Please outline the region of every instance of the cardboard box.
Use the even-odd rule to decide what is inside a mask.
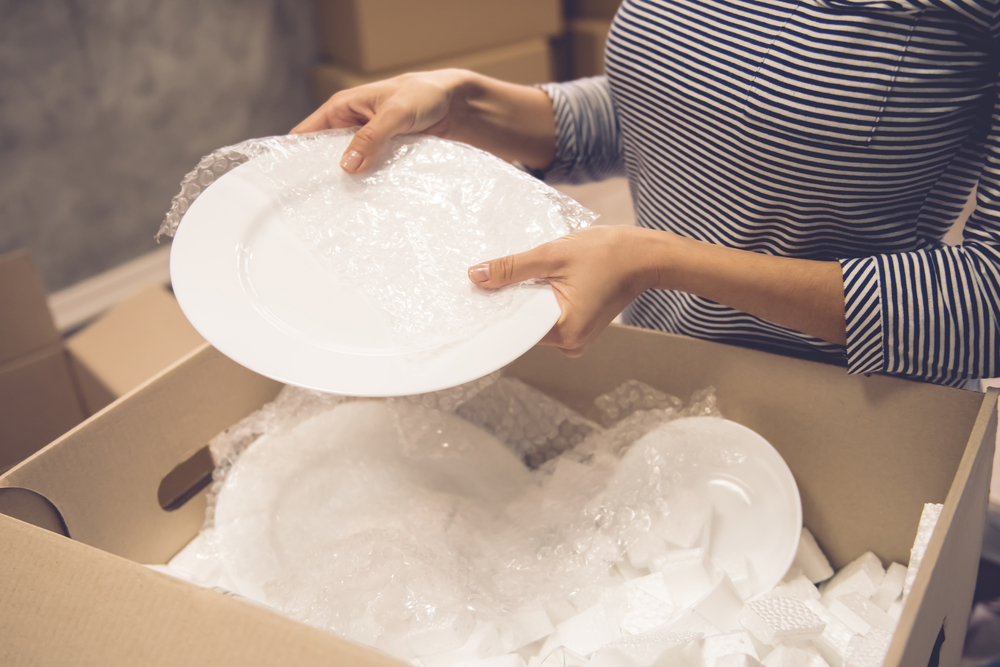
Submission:
[[[0,256],[0,334],[0,366],[19,357],[59,343],[61,338],[55,326],[47,304],[45,288],[28,251],[22,250]]]
[[[605,19],[581,18],[570,20],[568,31],[572,73],[574,78],[597,76],[604,73],[604,54],[608,32],[611,26],[611,21]]]
[[[368,74],[330,63],[315,64],[313,71],[313,91],[318,106],[338,91],[391,77],[409,71],[427,71],[449,68],[459,68],[471,70],[488,76],[515,83],[528,85],[547,82],[553,79],[552,55],[548,39],[536,39],[512,44],[438,61],[420,63],[412,67],[375,74]]]
[[[621,4],[621,0],[566,0],[565,10],[567,17],[575,18],[577,17],[610,19],[617,13],[618,9]]]
[[[412,64],[440,59],[534,38],[554,36],[563,31],[559,0],[436,0],[416,2],[409,0],[320,0],[317,5],[320,36],[326,55],[334,62],[358,73],[370,73],[408,67]]]
[[[58,343],[36,352],[21,356],[14,361],[0,366],[0,473],[6,471],[82,421],[86,416],[67,362],[67,356],[62,344]]]
[[[401,663],[259,608],[140,567],[135,563],[164,563],[201,528],[205,503],[204,492],[173,511],[165,511],[160,481],[222,430],[275,396],[281,385],[244,369],[206,345],[0,478],[0,538],[0,557],[6,576],[0,578],[0,664],[133,665],[137,664],[294,665],[348,664],[360,667]],[[508,372],[586,414],[594,398],[632,377],[683,398],[709,385],[716,387],[719,407],[726,416],[759,432],[783,454],[800,486],[805,522],[838,569],[869,548],[887,561],[907,562],[924,502],[943,502],[944,507],[884,664],[888,667],[934,664],[953,666],[959,663],[977,570],[997,421],[997,390],[980,394],[886,377],[849,376],[840,368],[651,331],[612,326],[583,358],[571,361],[550,348],[535,348],[514,363]],[[72,541],[38,526],[72,536]]]
[[[187,320],[172,294],[160,285],[151,285],[113,307],[88,327],[70,338],[66,342],[88,414],[93,414],[203,344],[204,340]]]
[[[22,250],[0,257],[0,473],[4,472],[84,419],[86,414],[81,405],[77,386],[47,304],[45,287],[28,252]]]

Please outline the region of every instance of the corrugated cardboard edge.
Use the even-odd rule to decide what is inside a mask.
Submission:
[[[0,560],[3,564],[3,575],[0,579],[0,664],[11,667],[26,665],[66,665],[81,666],[136,665],[144,666],[209,665],[216,667],[267,665],[395,667],[405,663],[212,590],[203,589],[0,514]]]
[[[86,415],[81,403],[77,384],[70,368],[68,355],[60,342],[21,356],[10,362],[0,365],[0,475],[44,447],[53,439],[83,421]]]
[[[66,346],[77,363],[85,368],[104,391],[99,397],[124,395],[179,359],[185,356],[205,342],[184,315],[172,294],[160,285],[148,285],[129,298],[117,304],[86,328],[67,339]],[[99,402],[93,412],[107,404]]]
[[[895,636],[884,663],[884,667],[926,665],[942,630],[945,639],[940,646],[939,664],[943,666],[958,665],[961,659],[976,578],[975,568],[969,569],[966,554],[980,554],[988,503],[991,474],[997,433],[997,402],[1000,391],[991,388],[986,394],[965,452],[924,557],[924,563],[933,563],[933,567],[921,567],[897,627]]]
[[[179,535],[193,536],[204,522],[204,493],[174,512],[166,512],[160,507],[157,491],[164,477],[221,431],[275,396],[282,384],[263,377],[231,361],[206,343],[7,472],[0,479],[0,512],[4,511],[4,487],[27,489],[50,501],[62,516],[71,538],[137,562],[160,563],[175,553]],[[126,401],[129,406],[124,419],[100,419],[103,414]],[[216,387],[239,385],[242,391],[218,395]],[[212,401],[213,410],[198,409]],[[109,448],[108,443],[120,443],[117,449]],[[183,365],[185,373],[171,372]]]

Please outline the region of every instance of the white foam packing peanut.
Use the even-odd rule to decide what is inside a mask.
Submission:
[[[854,636],[851,640],[844,661],[844,667],[881,667],[892,639],[892,633],[878,628],[872,628],[867,634]]]
[[[713,662],[713,667],[760,667],[761,663],[755,657],[742,653],[737,653],[720,657]]]
[[[801,641],[818,637],[826,627],[826,623],[810,609],[806,603],[794,597],[763,597],[745,604],[739,618],[744,626],[749,630],[763,643],[771,645],[788,641]]]
[[[678,608],[686,608],[710,591],[713,585],[713,578],[708,569],[706,561],[699,557],[695,557],[672,562],[661,562],[657,567]]]
[[[484,659],[497,656],[505,653],[504,643],[496,626],[491,623],[479,621],[463,644],[453,649],[429,654],[417,654],[425,667],[449,667],[456,663]]]
[[[700,632],[653,631],[639,635],[625,637],[609,644],[604,648],[613,648],[626,654],[639,665],[668,665],[679,656],[684,647],[693,642],[700,640],[704,635]]]
[[[904,602],[909,595],[914,583],[939,517],[943,508],[941,504],[928,503],[924,505],[921,515],[915,540],[912,549],[902,592]]]
[[[709,592],[705,595],[692,606],[692,610],[704,618],[720,631],[729,632],[744,630],[740,618],[741,610],[745,608],[742,598],[727,576],[723,574]]]
[[[727,575],[730,581],[743,600],[749,599],[753,594],[753,589],[746,558],[740,555],[736,555],[725,558],[717,559],[712,559],[712,564]]]
[[[514,654],[506,654],[506,655],[489,658],[459,662],[454,664],[453,667],[526,667],[525,661],[520,655]]]
[[[564,646],[575,652],[585,656],[591,654],[603,646],[620,638],[621,634],[620,628],[612,619],[603,605],[596,605],[583,612],[557,625],[556,630]]]
[[[863,554],[843,568],[826,583],[821,591],[823,595],[827,600],[852,592],[856,592],[868,598],[875,594],[885,575],[885,571],[880,560],[874,553],[869,551]]]
[[[754,662],[748,664],[759,664],[757,652],[748,633],[744,631],[708,636],[699,641],[688,645],[683,654],[686,660],[697,667],[716,667],[721,659],[738,654],[743,654],[753,659]]]
[[[872,596],[871,601],[882,610],[887,611],[892,604],[900,597],[907,570],[906,566],[894,562],[887,568],[885,576],[876,593]]]
[[[803,527],[795,558],[793,562],[793,568],[798,568],[814,584],[827,580],[834,575],[834,571],[825,555],[820,548],[813,535],[807,527]]]
[[[829,607],[830,611],[855,632],[859,634],[866,634],[874,627],[891,633],[895,626],[895,622],[884,612],[868,599],[857,593],[849,593],[831,600]]]
[[[845,658],[851,641],[855,635],[854,631],[835,616],[818,600],[805,600],[806,605],[825,622],[825,626],[821,634],[810,641],[826,662],[832,667],[843,667]]]
[[[634,579],[624,584],[626,594],[627,610],[621,622],[622,633],[637,635],[662,625],[671,619],[675,610],[670,591],[664,581],[662,573],[657,572],[646,576]]]
[[[800,646],[779,645],[764,658],[762,662],[763,667],[829,667],[828,664],[814,647],[806,645]]]
[[[775,597],[795,597],[802,600],[811,599],[817,600],[821,598],[821,594],[814,584],[803,574],[792,579],[782,582],[771,591],[770,596]]]
[[[415,628],[405,635],[406,641],[413,652],[418,656],[424,656],[462,647],[472,634],[476,626],[475,617],[468,608],[462,607],[448,612],[435,614],[435,618],[416,624]]]
[[[548,613],[541,606],[533,609],[525,610],[510,615],[503,620],[503,624],[510,628],[514,639],[510,650],[515,650],[549,636],[555,630]]]

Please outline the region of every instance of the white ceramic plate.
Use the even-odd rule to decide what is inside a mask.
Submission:
[[[784,460],[769,442],[752,430],[735,422],[712,417],[693,417],[670,422],[643,437],[636,445],[645,440],[662,438],[664,442],[682,442],[694,447],[710,447],[743,455],[742,462],[725,464],[706,459],[683,470],[689,489],[710,499],[713,510],[709,554],[713,561],[742,556],[746,558],[753,596],[768,591],[779,583],[793,562],[800,538],[802,523],[801,500],[795,479]]]
[[[394,341],[386,318],[361,289],[335,277],[281,222],[280,207],[272,184],[253,160],[224,175],[194,201],[178,228],[172,246],[170,264],[172,285],[182,310],[202,336],[228,357],[259,373],[285,383],[338,394],[375,397],[417,394],[448,388],[479,378],[511,362],[540,340],[558,319],[560,310],[549,285],[525,285],[515,294],[513,307],[484,330],[431,350],[406,348]]]

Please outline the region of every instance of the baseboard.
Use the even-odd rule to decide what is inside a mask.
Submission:
[[[149,284],[169,285],[169,245],[168,245],[52,294],[47,299],[57,328],[63,333],[70,331],[87,322],[117,303],[127,298]]]

